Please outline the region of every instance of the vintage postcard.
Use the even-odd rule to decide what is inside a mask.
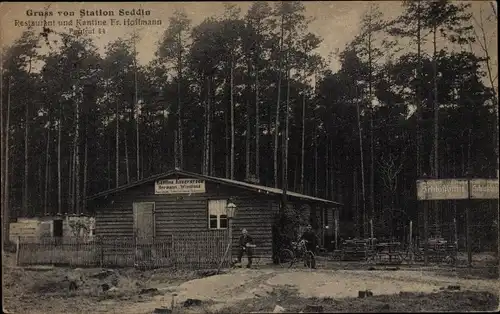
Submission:
[[[498,193],[498,18],[496,1],[434,1],[134,2],[6,2],[0,4],[2,293],[4,313],[127,313],[372,312],[493,311],[499,309],[500,232]]]

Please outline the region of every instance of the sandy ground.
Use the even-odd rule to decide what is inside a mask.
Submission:
[[[12,313],[106,313],[139,314],[151,313],[157,308],[163,307],[170,308],[174,296],[177,313],[202,312],[215,312],[251,300],[265,299],[273,295],[273,303],[287,305],[287,295],[275,294],[279,290],[292,291],[302,298],[331,298],[337,300],[345,298],[357,297],[360,290],[371,290],[375,296],[388,295],[397,295],[403,292],[415,292],[432,293],[450,285],[459,285],[461,290],[487,291],[500,296],[500,281],[496,279],[481,279],[470,276],[466,279],[451,268],[445,271],[441,268],[434,267],[392,270],[367,270],[366,266],[351,270],[333,269],[341,266],[331,264],[329,269],[308,270],[304,269],[288,269],[264,267],[256,269],[234,269],[224,274],[207,277],[195,272],[174,272],[167,270],[142,271],[131,269],[112,270],[112,275],[99,279],[94,276],[102,269],[39,268],[35,270],[3,264],[4,272],[3,284],[5,308]],[[197,299],[202,301],[202,307],[181,308],[186,299]],[[67,278],[78,281],[78,291],[68,292],[68,282]],[[114,286],[112,290],[103,292],[100,286],[104,283]],[[157,288],[153,293],[140,293],[143,288]]]
[[[188,298],[201,300],[210,305],[204,308],[212,311],[216,311],[250,298],[258,298],[270,293],[277,287],[292,287],[298,290],[299,295],[306,298],[338,298],[357,297],[359,290],[371,290],[375,295],[396,294],[403,292],[420,292],[429,293],[436,292],[449,285],[460,285],[462,290],[467,289],[475,291],[489,291],[496,294],[500,294],[500,284],[498,280],[476,280],[453,278],[435,275],[431,272],[409,271],[334,271],[322,270],[312,271],[306,270],[238,269],[226,274],[188,281],[176,287],[170,287],[167,294],[157,297],[149,302],[138,304],[128,308],[124,313],[149,313],[156,307],[164,306],[170,307],[172,295],[175,294],[176,305],[182,303]]]

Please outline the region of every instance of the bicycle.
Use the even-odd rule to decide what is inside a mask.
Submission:
[[[301,241],[291,243],[291,249],[286,248],[279,251],[278,260],[280,266],[282,267],[289,266],[286,268],[290,268],[299,261],[303,261],[306,267],[312,268],[312,261],[315,257],[314,253],[306,248],[306,240],[299,240]]]

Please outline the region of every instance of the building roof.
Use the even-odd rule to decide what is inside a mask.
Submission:
[[[110,195],[120,191],[126,190],[143,184],[148,183],[174,175],[183,175],[199,179],[228,185],[267,194],[283,195],[283,190],[281,189],[264,186],[230,179],[203,175],[182,170],[172,170],[165,173],[159,174],[125,185],[98,193],[88,197],[87,199],[91,200]],[[308,201],[336,205],[342,205],[341,203],[316,197],[305,195],[290,191],[286,191],[286,196]]]

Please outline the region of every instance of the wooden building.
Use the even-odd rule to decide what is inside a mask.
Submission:
[[[236,244],[242,229],[246,228],[257,246],[255,250],[255,255],[271,257],[273,250],[273,223],[282,203],[283,190],[245,182],[203,175],[180,170],[174,170],[169,172],[96,194],[88,198],[88,210],[94,213],[96,220],[95,236],[106,238],[137,238],[143,241],[163,239],[182,234],[194,234],[198,232],[219,232],[228,228],[226,209],[228,202],[234,203],[237,207],[233,223],[233,254],[236,254]],[[326,223],[331,227],[325,230],[333,230],[334,210],[342,204],[333,201],[287,191],[287,204],[296,208],[301,208],[305,213],[314,212],[318,218],[317,226]]]

